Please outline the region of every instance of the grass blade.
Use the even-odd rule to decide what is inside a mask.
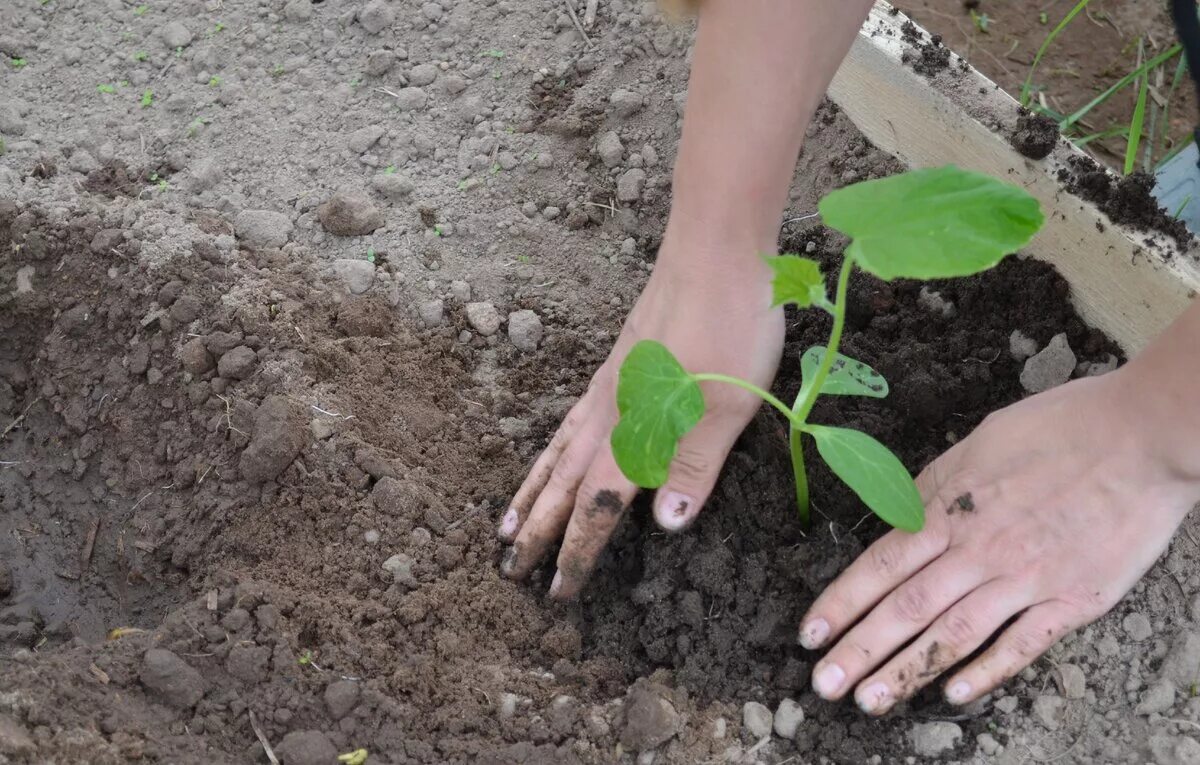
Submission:
[[[1082,148],[1093,141],[1116,137],[1128,137],[1129,133],[1129,127],[1124,125],[1111,127],[1104,130],[1076,138],[1069,139],[1075,146]]]
[[[1083,107],[1069,116],[1060,123],[1060,131],[1066,131],[1082,119],[1093,109],[1106,101],[1140,76],[1161,65],[1180,53],[1182,49],[1182,45],[1176,44],[1166,51],[1147,61],[1123,77]]]
[[[1170,122],[1170,108],[1176,92],[1182,81],[1187,68],[1187,56],[1181,56],[1177,65],[1165,102],[1163,109],[1161,136],[1159,142],[1162,151],[1166,152],[1169,138]]]
[[[1149,87],[1149,70],[1141,76],[1137,99],[1130,126],[1124,165],[1124,175],[1131,175],[1136,167],[1137,155],[1142,135]],[[1144,43],[1139,42],[1139,60],[1143,57]]]
[[[1071,21],[1089,4],[1090,0],[1079,0],[1071,10],[1051,31],[1041,45],[1035,56],[1026,79],[1021,88],[1020,98],[1021,104],[1028,107],[1032,99],[1032,81],[1034,73],[1045,53],[1056,38]]]

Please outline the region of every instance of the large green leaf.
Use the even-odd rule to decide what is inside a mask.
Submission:
[[[818,208],[825,223],[853,238],[846,252],[863,269],[885,280],[900,278],[927,279],[966,276],[992,267],[1008,254],[1027,244],[1044,222],[1038,201],[1024,190],[982,174],[947,166],[939,168],[912,171],[886,178],[858,183],[833,192],[822,199]]]
[[[825,282],[818,264],[813,260],[793,255],[781,255],[767,258],[767,262],[774,271],[772,282],[773,292],[773,307],[792,302],[800,307],[807,307],[815,303],[821,304],[826,302]]]
[[[882,375],[868,365],[837,352],[819,393],[827,395],[850,395],[877,398],[887,397],[889,391],[888,383]],[[803,398],[815,376],[818,368],[826,351],[826,347],[817,345],[809,348],[801,357],[802,388],[797,398]]]
[[[679,439],[699,422],[706,409],[701,389],[665,346],[655,341],[644,340],[636,343],[620,367],[617,390],[617,403],[621,417],[611,436],[611,445],[617,465],[630,481],[644,488],[657,488],[666,482],[670,464],[675,455]]]
[[[820,455],[834,472],[853,490],[872,511],[888,524],[905,531],[914,532],[921,530],[924,523],[924,509],[919,493],[911,476],[899,460],[889,449],[867,434],[851,429],[812,425],[807,425],[805,431],[814,437]]]

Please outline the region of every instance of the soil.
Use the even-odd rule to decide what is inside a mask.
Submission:
[[[796,646],[796,622],[811,598],[883,530],[814,458],[811,482],[820,521],[805,537],[795,520],[782,423],[764,411],[737,444],[710,506],[686,535],[661,535],[641,502],[628,517],[581,601],[565,607],[547,602],[548,568],[523,585],[501,579],[494,526],[529,464],[602,360],[649,271],[664,222],[690,32],[639,6],[605,1],[586,42],[557,3],[385,4],[182,2],[166,7],[23,0],[0,7],[0,51],[20,50],[29,64],[0,72],[7,153],[0,158],[0,693],[0,763],[266,763],[265,741],[286,765],[330,762],[335,754],[367,748],[370,763],[892,762],[911,757],[922,726],[935,721],[959,732],[936,761],[1144,761],[1146,753],[1185,746],[1200,709],[1183,697],[1151,719],[1132,715],[1145,687],[1191,633],[1187,605],[1200,586],[1187,536],[1113,614],[1065,641],[1019,679],[966,711],[943,708],[934,690],[882,720],[866,719],[851,704],[822,704],[807,690],[812,655]],[[1024,395],[1008,338],[1017,329],[1041,345],[1064,332],[1083,369],[1118,351],[1072,312],[1066,282],[1039,262],[1012,257],[987,275],[925,286],[854,277],[847,350],[887,375],[895,393],[886,400],[823,399],[813,417],[862,428],[892,446],[915,472],[995,409]],[[787,219],[806,214],[830,188],[898,170],[828,104],[810,129]],[[795,740],[754,738],[742,725],[743,704],[796,699],[806,712]],[[827,333],[823,318],[793,313],[777,393],[795,395],[800,352]],[[833,265],[844,242],[824,229],[785,224],[781,245]],[[613,190],[635,169],[643,180],[637,200],[616,204]],[[533,310],[545,333],[517,334],[504,317]],[[611,130],[623,145],[618,165],[606,167],[596,145]],[[332,236],[317,211],[336,198],[337,228],[371,233]],[[1086,674],[1086,693],[1062,682],[1069,668]],[[131,84],[98,93],[96,81]]]
[[[1140,171],[1118,178],[1087,157],[1074,157],[1069,160],[1069,167],[1060,170],[1059,179],[1067,189],[1084,199],[1093,202],[1113,221],[1150,234],[1144,243],[1150,247],[1158,244],[1158,234],[1165,234],[1175,241],[1181,249],[1187,250],[1194,237],[1183,221],[1170,215],[1152,195],[1154,180],[1152,176]],[[1159,252],[1170,253],[1169,248],[1156,248]]]
[[[1027,112],[1023,112],[1018,118],[1016,126],[1011,138],[1012,145],[1023,155],[1031,159],[1040,160],[1048,156],[1057,144],[1060,136],[1057,124],[1046,116]]]

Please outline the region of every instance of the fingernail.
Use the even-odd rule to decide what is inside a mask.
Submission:
[[[861,710],[867,713],[875,713],[886,709],[891,706],[891,697],[890,690],[887,685],[881,682],[875,682],[860,690],[856,695],[857,703]]]
[[[499,530],[499,535],[502,539],[511,540],[517,531],[518,515],[515,508],[510,508],[503,517]]]
[[[655,509],[656,520],[663,529],[669,531],[678,531],[689,525],[694,518],[698,510],[697,503],[693,497],[674,491],[670,491],[662,498]]]
[[[551,583],[549,590],[549,597],[556,597],[561,589],[563,580],[561,572],[556,571]]]
[[[818,618],[810,621],[803,625],[799,638],[799,642],[805,649],[812,650],[820,648],[829,635],[830,629],[828,624],[823,618]]]
[[[841,688],[845,679],[845,672],[838,664],[826,664],[814,674],[812,683],[815,691],[824,698],[829,698],[836,694]]]
[[[959,680],[950,685],[946,691],[946,697],[949,702],[957,704],[965,702],[971,693],[971,686],[965,681]]]

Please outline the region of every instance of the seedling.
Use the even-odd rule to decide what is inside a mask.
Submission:
[[[211,87],[218,87],[221,83],[221,77],[214,75],[210,77],[208,84]]]
[[[366,256],[367,261],[371,263],[376,263],[377,257],[375,251],[373,247],[368,247],[367,251]]]
[[[97,85],[97,91],[104,94],[116,94],[116,88],[114,85],[107,83],[102,83]]]
[[[975,27],[982,33],[988,34],[990,31],[991,18],[985,13],[979,13],[974,10],[970,10],[970,16]]]
[[[494,49],[490,49],[485,51],[480,54],[481,57],[487,57],[499,59],[504,58],[506,54],[501,50]]]
[[[143,4],[138,6],[134,9],[133,13],[136,17],[140,17],[144,15],[149,9],[148,5]]]
[[[435,224],[433,227],[433,231],[435,235],[439,238],[443,236],[443,227],[439,224]]]
[[[154,97],[152,89],[145,89],[141,97],[140,102],[142,108],[149,108],[153,103]]]
[[[338,755],[337,759],[339,763],[344,763],[344,765],[364,765],[369,755],[369,751],[364,748],[360,748],[353,751]]]
[[[285,72],[285,67],[281,64],[276,64],[270,72],[272,76],[277,77],[282,76]]]
[[[680,439],[702,419],[706,406],[700,382],[718,382],[733,385],[755,394],[782,413],[789,423],[789,443],[801,521],[808,524],[809,498],[801,437],[810,436],[824,461],[882,520],[899,529],[915,532],[924,526],[924,508],[914,481],[899,459],[871,436],[854,430],[811,423],[807,420],[820,394],[882,398],[889,392],[886,380],[871,367],[837,352],[844,328],[850,275],[856,266],[881,279],[935,279],[965,276],[991,268],[1006,255],[1027,243],[1044,222],[1038,202],[1022,189],[948,165],[851,185],[825,196],[818,207],[825,224],[850,236],[831,303],[818,262],[791,254],[767,258],[773,273],[773,306],[817,307],[834,318],[827,346],[810,347],[801,357],[802,387],[791,406],[750,382],[719,373],[689,373],[663,344],[642,340],[631,349],[618,372],[617,403],[621,417],[610,439],[617,464],[628,479],[644,489],[664,486]]]
[[[24,68],[27,64],[27,60],[22,57],[20,58],[11,58],[10,61],[11,65],[16,69],[20,69]]]
[[[148,57],[148,53],[145,51],[138,51],[134,53],[133,57],[134,61],[143,62],[147,61]]]
[[[383,172],[386,175],[396,174],[397,169],[396,165],[393,164],[386,167]]]

